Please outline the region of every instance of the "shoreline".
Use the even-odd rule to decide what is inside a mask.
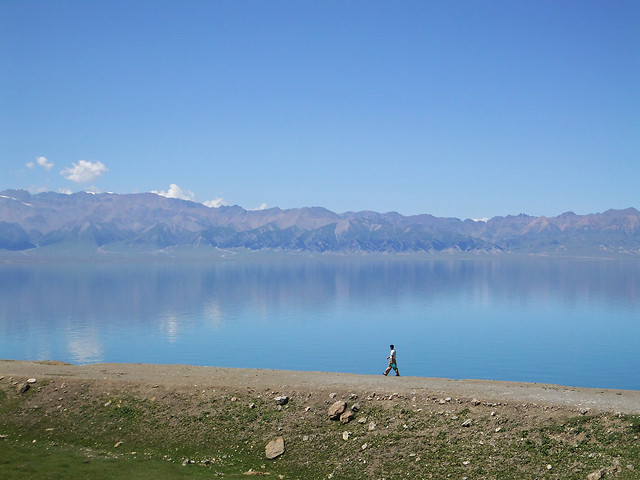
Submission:
[[[452,397],[477,400],[484,403],[528,404],[586,412],[604,412],[626,414],[640,414],[640,391],[576,387],[546,384],[490,380],[460,380],[426,377],[385,377],[381,375],[366,375],[346,373],[230,368],[183,365],[118,363],[104,363],[77,365],[54,361],[28,361],[0,359],[0,377],[23,381],[29,378],[44,379],[57,377],[72,380],[90,380],[146,387],[161,385],[166,388],[182,390],[189,388],[216,388],[225,390],[260,389],[302,393],[307,392],[372,393],[435,397],[444,399]]]

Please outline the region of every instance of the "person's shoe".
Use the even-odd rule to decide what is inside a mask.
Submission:
[[[396,376],[400,376],[399,373],[396,373],[395,377]]]

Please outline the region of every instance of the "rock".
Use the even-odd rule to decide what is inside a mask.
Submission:
[[[471,419],[466,419],[462,424],[463,427],[470,427],[472,424],[473,423]]]
[[[256,471],[252,469],[247,470],[249,471],[243,473],[243,475],[248,476],[269,476],[270,474],[271,473],[267,472]]]
[[[346,409],[347,406],[345,402],[341,400],[339,400],[329,407],[328,412],[329,418],[333,420],[338,419]]]
[[[340,422],[344,424],[348,423],[354,416],[355,415],[353,411],[351,410],[346,410],[348,411],[344,411],[340,416]]]
[[[186,466],[191,463],[190,459],[188,458],[186,458],[182,463],[183,468],[185,466]]]
[[[474,398],[472,401],[472,404],[475,406],[477,406],[481,404],[482,403],[478,400]]]
[[[265,454],[267,459],[273,459],[283,454],[285,450],[284,440],[282,437],[278,437],[267,444],[265,448]]]
[[[372,431],[376,430],[377,426],[375,422],[373,421],[371,421],[368,426],[368,430],[371,431]]]
[[[289,399],[289,397],[287,396],[279,396],[275,398],[275,401],[276,405],[285,405],[288,403]]]
[[[358,395],[353,393],[349,395],[349,400],[356,400],[358,397]]]
[[[352,405],[351,410],[355,412],[358,412],[360,409],[360,404],[358,403],[354,403],[356,404]]]
[[[30,386],[28,383],[20,383],[22,384],[18,384],[16,389],[19,394],[23,394],[29,390]]]
[[[346,431],[342,433],[343,440],[347,441],[348,440],[350,435],[349,432]]]
[[[37,382],[36,378],[29,378],[27,381],[27,383],[31,384],[35,384]]]
[[[368,443],[364,443],[361,447],[362,450],[364,450],[368,447]]]
[[[330,393],[329,397],[332,399],[336,398],[337,394],[335,393]]]
[[[598,470],[591,473],[587,476],[587,480],[600,480],[602,477],[602,470]]]
[[[124,442],[121,441],[117,442],[114,446],[114,448],[116,448],[120,447],[123,443]]]

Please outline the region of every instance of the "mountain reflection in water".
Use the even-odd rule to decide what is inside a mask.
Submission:
[[[0,357],[18,359],[53,359],[76,363],[113,362],[175,363],[237,367],[335,371],[376,374],[383,371],[389,343],[397,345],[399,366],[404,375],[515,380],[585,386],[640,389],[638,341],[640,330],[640,265],[639,261],[481,258],[477,259],[376,258],[338,256],[316,259],[155,263],[0,264]]]

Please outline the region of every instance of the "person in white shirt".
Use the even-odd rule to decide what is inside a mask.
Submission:
[[[383,374],[387,376],[389,372],[390,372],[392,368],[395,372],[396,376],[399,376],[399,371],[397,366],[396,355],[396,351],[394,345],[390,345],[390,355],[386,358],[390,361],[387,368]]]

